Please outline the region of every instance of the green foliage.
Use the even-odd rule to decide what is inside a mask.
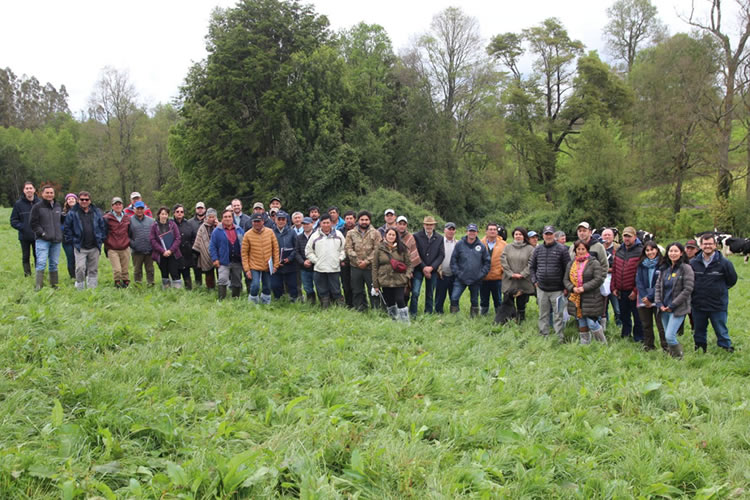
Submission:
[[[390,208],[395,210],[397,215],[403,215],[407,217],[410,231],[416,231],[422,228],[422,220],[429,215],[433,216],[438,222],[437,228],[442,231],[444,220],[436,213],[435,208],[428,203],[418,204],[413,200],[396,190],[384,188],[378,188],[357,199],[354,205],[347,207],[354,209],[358,207],[366,207],[373,215],[373,224],[378,227],[384,223],[384,213],[386,209]],[[456,221],[448,217],[445,221]]]

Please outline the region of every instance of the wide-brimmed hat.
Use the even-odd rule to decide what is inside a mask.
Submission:
[[[437,221],[431,216],[425,216],[423,220],[423,224],[433,224],[433,225],[437,224]]]

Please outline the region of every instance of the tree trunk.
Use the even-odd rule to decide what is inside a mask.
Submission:
[[[684,173],[687,169],[687,162],[683,155],[679,155],[676,161],[676,171],[675,188],[673,202],[673,213],[675,217],[680,212],[681,208],[682,186],[683,188]]]

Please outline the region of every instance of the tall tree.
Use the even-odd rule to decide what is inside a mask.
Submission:
[[[604,29],[605,38],[608,50],[618,60],[624,62],[628,74],[630,73],[638,51],[644,44],[664,32],[664,28],[657,16],[658,9],[648,0],[617,0],[611,7],[607,8],[608,22]]]
[[[699,29],[713,37],[719,46],[721,55],[722,91],[722,98],[714,113],[714,120],[719,132],[717,172],[717,199],[726,201],[729,197],[733,178],[729,161],[729,154],[731,147],[733,121],[736,114],[736,106],[735,97],[744,84],[741,77],[741,68],[748,60],[750,53],[747,49],[747,43],[750,36],[750,0],[737,0],[737,18],[735,22],[740,27],[736,37],[730,36],[722,22],[725,11],[720,0],[706,0],[710,7],[708,17],[699,19],[695,14],[694,6],[686,20],[688,24]]]
[[[70,113],[67,102],[68,95],[64,84],[58,90],[50,82],[43,85],[34,77],[28,77],[24,75],[20,78],[15,75],[10,68],[0,69],[0,126],[8,127],[13,126],[21,129],[42,127],[60,113],[65,115]]]

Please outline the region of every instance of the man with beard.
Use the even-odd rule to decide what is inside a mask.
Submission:
[[[345,247],[349,262],[349,266],[351,276],[352,304],[357,311],[364,311],[367,307],[367,298],[372,287],[372,265],[375,253],[382,239],[379,232],[371,226],[371,213],[363,209],[357,216],[357,226],[347,231]],[[376,306],[371,299],[371,307]]]

